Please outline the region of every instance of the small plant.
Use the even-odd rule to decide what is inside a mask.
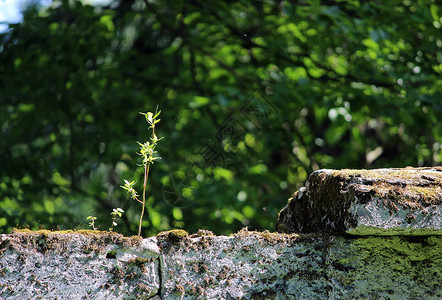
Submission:
[[[141,151],[137,154],[142,157],[143,161],[140,166],[144,168],[144,175],[143,192],[142,199],[141,201],[133,186],[136,183],[133,181],[124,180],[125,185],[121,187],[127,191],[131,196],[131,198],[137,201],[142,204],[141,217],[140,215],[138,235],[140,237],[141,233],[142,220],[144,215],[146,199],[146,190],[148,177],[150,168],[150,164],[153,164],[155,160],[161,159],[157,155],[156,157],[157,152],[155,150],[158,141],[159,141],[163,138],[158,138],[155,133],[155,126],[161,119],[157,119],[161,112],[157,108],[157,109],[154,115],[152,112],[143,113],[139,113],[144,115],[146,120],[150,126],[149,129],[152,129],[152,134],[149,141],[142,143],[138,142]]]
[[[94,223],[97,218],[93,216],[88,216],[86,220],[90,220],[90,221],[89,225],[93,228],[94,232],[97,228],[96,228]]]
[[[109,231],[112,231],[113,229],[113,227],[118,225],[116,221],[117,217],[121,217],[124,212],[124,210],[120,208],[115,208],[117,209],[112,209],[114,210],[110,213],[112,217],[112,224],[110,228],[109,227]]]

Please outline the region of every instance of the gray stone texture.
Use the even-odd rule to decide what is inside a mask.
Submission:
[[[279,214],[276,229],[279,232],[291,233],[324,232],[363,234],[413,234],[417,235],[432,234],[442,228],[442,167],[425,168],[384,169],[364,170],[318,170],[310,175],[304,187],[298,190],[289,200],[287,206],[283,208]]]
[[[265,232],[250,232],[245,229],[232,236],[215,236],[207,233],[191,235],[179,230],[168,231],[148,239],[124,238],[115,234],[99,233],[93,234],[22,232],[1,236],[0,253],[0,299],[7,299],[440,299],[442,295],[442,236],[372,236],[350,237],[325,234],[285,234]]]
[[[128,297],[136,298],[149,297],[158,294],[160,285],[159,262],[159,250],[155,238],[143,239],[134,239],[126,238],[119,234],[106,232],[90,232],[86,234],[74,233],[60,233],[47,231],[33,232],[24,230],[10,235],[1,235],[0,244],[0,299],[120,299]]]

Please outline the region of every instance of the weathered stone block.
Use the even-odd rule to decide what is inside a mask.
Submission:
[[[436,234],[438,230],[442,229],[442,216],[441,212],[442,196],[442,167],[428,168],[381,169],[367,170],[319,170],[311,174],[305,186],[297,191],[289,200],[287,206],[279,213],[276,231],[285,233],[330,232],[360,234],[411,234],[415,235]]]
[[[233,236],[215,236],[183,237],[179,240],[159,237],[159,244],[163,253],[162,260],[162,276],[163,280],[162,293],[162,299],[273,299],[280,296],[307,298],[313,295],[326,298],[328,281],[324,275],[325,271],[325,264],[323,255],[326,251],[323,239],[308,236],[304,237],[294,234],[257,233],[244,230]]]
[[[265,232],[250,232],[243,230],[232,236],[208,236],[194,237],[184,236],[180,239],[158,238],[162,251],[162,278],[161,299],[439,299],[442,295],[442,250],[442,237],[429,236],[421,237],[394,236],[388,237],[376,237],[370,236],[348,239],[344,237],[325,234],[281,234]]]
[[[265,232],[250,232],[245,229],[232,236],[215,236],[206,230],[190,236],[183,230],[173,230],[148,239],[126,238],[114,233],[76,233],[20,232],[9,235],[2,235],[0,241],[0,299],[104,299],[442,299],[442,236],[370,236],[346,238],[345,236],[325,234],[284,234]]]
[[[35,232],[24,230],[8,235],[1,235],[0,240],[0,299],[63,299],[113,299],[151,297],[159,293],[160,282],[159,271],[159,249],[154,238],[145,239],[139,238],[128,238],[116,233],[87,231],[64,233],[51,232],[46,230]]]

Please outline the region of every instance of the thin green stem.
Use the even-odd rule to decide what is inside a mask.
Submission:
[[[146,199],[146,191],[148,176],[150,165],[150,163],[149,163],[145,166],[144,179],[143,190],[143,194],[142,209],[139,223],[139,227],[138,236],[142,235],[141,234],[142,220],[144,215]]]
[[[144,165],[144,174],[143,195],[143,200],[142,202],[136,198],[135,199],[139,202],[141,202],[143,206],[141,210],[140,223],[138,227],[138,236],[142,235],[141,234],[141,226],[143,222],[144,211],[146,207],[146,198],[147,180],[149,176],[149,174],[150,164],[153,159],[151,154],[149,154],[150,156],[147,164]],[[155,149],[157,140],[156,141],[155,134],[155,121],[156,117],[155,117],[154,117],[152,121],[148,121],[152,127],[152,135],[153,149]],[[158,111],[158,105],[156,111],[155,109],[155,114],[154,116],[157,116],[156,115]]]

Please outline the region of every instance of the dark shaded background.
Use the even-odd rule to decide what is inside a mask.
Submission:
[[[219,234],[229,234],[246,225],[253,229],[273,229],[278,213],[292,193],[304,183],[309,173],[320,168],[371,168],[439,165],[442,158],[442,97],[442,9],[439,1],[172,1],[134,1],[116,1],[106,7],[85,5],[78,1],[56,1],[48,8],[28,7],[21,24],[10,24],[10,29],[0,35],[0,226],[3,234],[15,227],[58,229],[87,228],[86,216],[96,216],[98,226],[106,231],[112,222],[109,213],[118,206],[127,211],[116,230],[125,234],[136,234],[141,207],[120,188],[124,179],[135,180],[140,194],[142,188],[137,141],[145,142],[151,134],[140,112],[154,111],[157,105],[162,111],[156,134],[164,138],[156,147],[162,160],[152,166],[148,187],[148,203],[143,225],[143,236],[172,228],[183,228],[191,232],[203,227]]]

